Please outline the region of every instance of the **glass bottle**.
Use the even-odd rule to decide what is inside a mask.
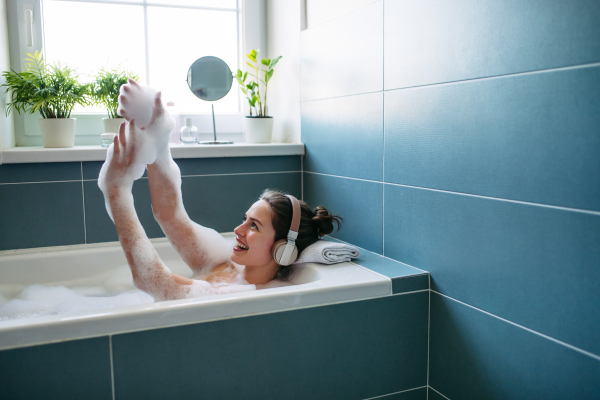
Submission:
[[[185,117],[185,126],[181,128],[180,139],[183,144],[196,144],[198,137],[198,131],[196,127],[192,125],[192,117]]]

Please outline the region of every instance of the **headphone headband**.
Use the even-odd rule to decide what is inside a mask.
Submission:
[[[293,210],[292,222],[291,224],[290,231],[298,232],[300,223],[301,215],[301,207],[299,202],[295,197],[290,195],[286,195],[290,200],[292,204]]]
[[[274,243],[271,252],[276,262],[280,265],[290,265],[296,260],[298,253],[295,243],[298,233],[301,217],[301,207],[299,201],[294,196],[286,195],[291,201],[293,212],[291,226],[286,239],[282,239]]]

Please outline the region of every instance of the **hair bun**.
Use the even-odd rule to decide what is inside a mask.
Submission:
[[[339,230],[342,221],[341,217],[331,214],[325,207],[319,206],[314,209],[314,215],[312,219],[313,224],[317,229],[319,236],[333,232],[334,227],[333,223],[336,222]]]

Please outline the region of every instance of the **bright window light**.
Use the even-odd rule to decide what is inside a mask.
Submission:
[[[222,58],[234,73],[238,67],[238,41],[236,0],[187,0],[165,1],[139,0],[140,5],[133,5],[136,1],[108,1],[104,2],[43,0],[45,57],[49,63],[60,62],[78,70],[82,82],[91,82],[101,67],[109,68],[120,67],[138,74],[142,81],[162,91],[164,101],[172,100],[183,113],[209,113],[211,104],[192,96],[185,80],[189,66],[198,58],[209,55]],[[239,109],[239,97],[237,88],[233,86],[228,95],[215,104],[215,113],[237,113]],[[106,113],[102,108],[76,107],[74,113]],[[200,9],[196,7],[220,8],[218,10]]]

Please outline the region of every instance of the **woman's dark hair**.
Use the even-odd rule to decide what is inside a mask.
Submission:
[[[296,246],[298,250],[298,255],[307,247],[317,241],[319,237],[332,232],[334,228],[334,221],[337,225],[337,230],[339,230],[343,221],[340,216],[330,213],[325,207],[319,206],[313,211],[309,205],[303,201],[299,200],[301,207],[301,217]],[[268,189],[261,194],[260,199],[265,201],[269,204],[271,211],[272,223],[275,230],[275,241],[286,239],[291,225],[293,211],[292,204],[289,198],[283,193]],[[275,278],[285,280],[292,274],[292,265],[288,266],[281,266]]]

